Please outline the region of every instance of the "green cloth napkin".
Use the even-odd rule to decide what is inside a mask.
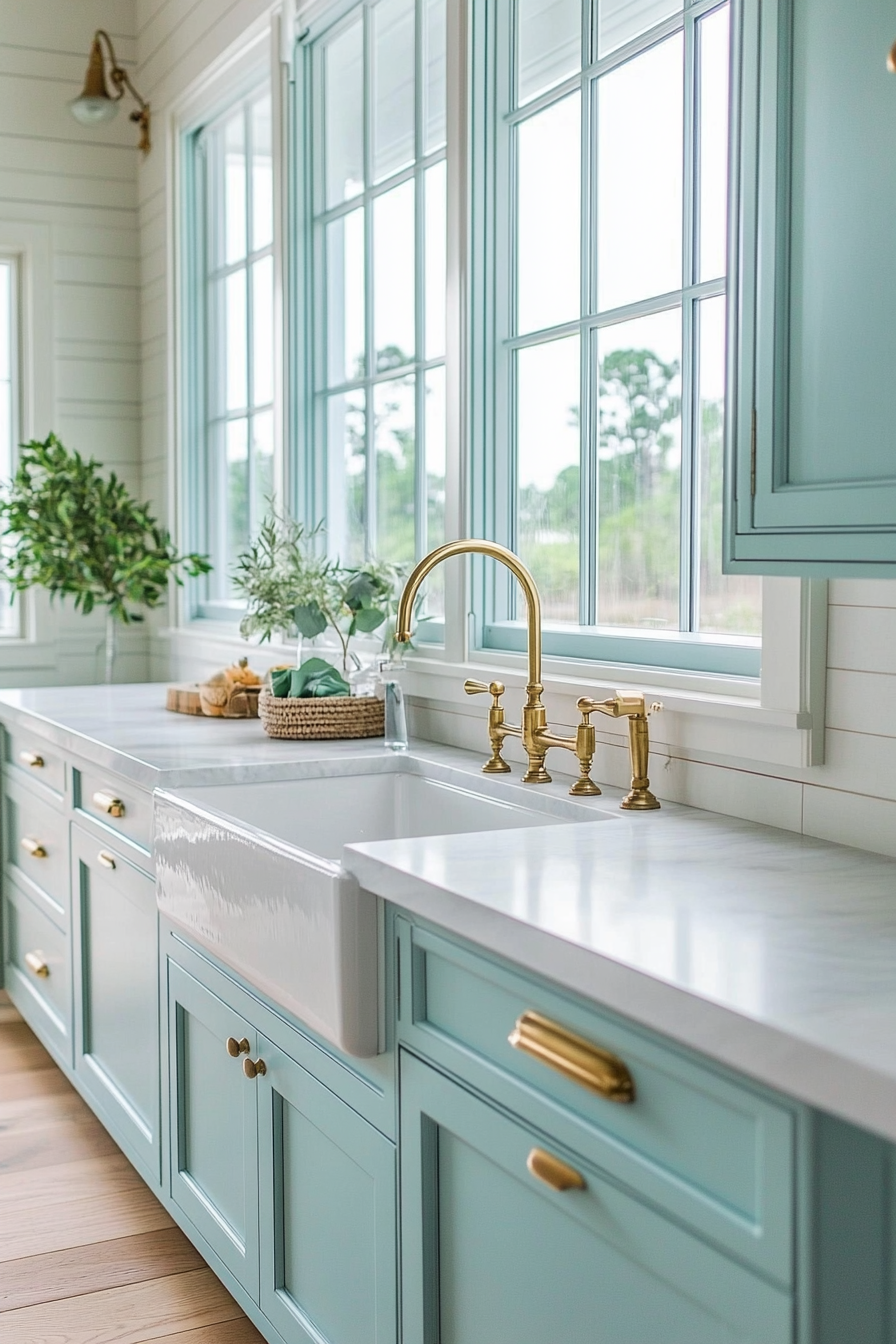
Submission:
[[[305,661],[300,667],[277,669],[271,672],[271,690],[274,697],[285,698],[343,697],[350,695],[350,686],[331,664],[320,658],[313,658]]]

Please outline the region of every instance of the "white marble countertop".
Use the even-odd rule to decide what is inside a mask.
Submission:
[[[344,862],[366,889],[783,1092],[896,1140],[896,861],[760,825],[669,804],[657,813],[615,813],[619,792],[609,787],[595,805],[614,812],[613,820],[439,838],[386,841],[348,847]],[[381,743],[285,743],[266,740],[256,721],[223,722],[170,714],[164,710],[164,686],[0,691],[0,721],[21,723],[75,754],[149,787],[296,777],[315,761],[384,754]],[[413,754],[478,771],[478,757],[421,743]],[[530,792],[517,781],[489,780],[489,791]],[[543,791],[565,797],[560,780]]]
[[[160,784],[169,787],[217,782],[225,771],[228,779],[292,777],[296,764],[336,755],[383,754],[382,742],[309,743],[272,740],[266,736],[258,720],[231,720],[173,713],[165,709],[166,684],[137,684],[0,690],[0,719],[10,727],[18,723],[77,756],[151,790]]]

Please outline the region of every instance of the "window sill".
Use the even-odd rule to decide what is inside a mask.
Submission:
[[[647,702],[660,701],[664,711],[651,717],[651,747],[654,754],[691,757],[723,764],[744,763],[800,768],[817,762],[824,721],[807,708],[766,708],[760,703],[758,679],[735,679],[670,673],[646,668],[643,676],[633,675],[632,667],[571,668],[557,660],[545,660],[543,667],[544,697],[551,726],[572,733],[579,718],[575,701],[583,694],[601,700],[619,692],[644,695]],[[508,688],[507,710],[510,721],[516,720],[527,678],[523,659],[488,654],[464,663],[450,663],[419,652],[408,659],[406,690],[423,709],[423,721],[435,726],[434,714],[479,721],[483,746],[486,741],[485,713],[462,690],[465,678],[500,679]],[[610,720],[594,719],[598,743],[623,747],[627,742],[627,726]]]
[[[641,694],[665,707],[651,719],[651,741],[654,754],[751,769],[762,767],[797,769],[824,763],[827,584],[821,581],[776,578],[763,583],[763,670],[759,679],[547,657],[542,661],[545,698],[550,725],[572,732],[579,718],[575,702],[582,693],[603,700],[619,691]],[[475,749],[486,741],[485,712],[462,690],[465,678],[500,679],[509,689],[508,716],[513,721],[527,680],[524,655],[475,650],[466,660],[448,657],[444,649],[420,644],[407,660],[406,693],[414,699],[419,734]],[[194,619],[189,625],[167,631],[179,666],[200,660],[210,671],[251,651],[253,660],[261,669],[295,658],[295,645],[246,645],[233,623]],[[627,728],[608,719],[594,721],[599,744],[622,748],[627,743]],[[372,639],[358,648],[375,655],[379,643]],[[519,746],[509,739],[506,754],[513,760]]]

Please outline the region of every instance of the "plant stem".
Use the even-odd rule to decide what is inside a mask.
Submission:
[[[106,607],[105,661],[105,684],[112,684],[114,675],[114,665],[116,653],[116,622],[111,607]]]

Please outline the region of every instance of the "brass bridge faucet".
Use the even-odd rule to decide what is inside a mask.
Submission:
[[[599,702],[583,696],[576,703],[582,717],[573,739],[551,732],[542,700],[541,667],[541,603],[532,574],[509,549],[485,540],[468,539],[449,542],[435,549],[417,564],[407,581],[399,603],[395,637],[400,643],[411,639],[411,624],[416,596],[423,581],[436,565],[453,556],[472,553],[487,555],[503,563],[517,577],[526,598],[528,638],[528,681],[520,725],[506,724],[501,699],[506,687],[497,680],[487,684],[470,680],[464,682],[467,694],[489,693],[493,697],[489,713],[489,731],[492,753],[482,770],[487,774],[509,773],[510,767],[501,755],[505,737],[520,737],[529,762],[523,783],[548,783],[552,780],[545,767],[545,758],[551,746],[571,750],[578,758],[580,774],[569,793],[576,796],[595,796],[602,792],[590,777],[595,746],[595,731],[589,717],[595,712],[629,719],[632,786],[621,805],[626,810],[655,810],[661,805],[650,790],[647,774],[649,750],[647,714],[662,708],[658,703],[647,707],[643,696],[618,696]]]

